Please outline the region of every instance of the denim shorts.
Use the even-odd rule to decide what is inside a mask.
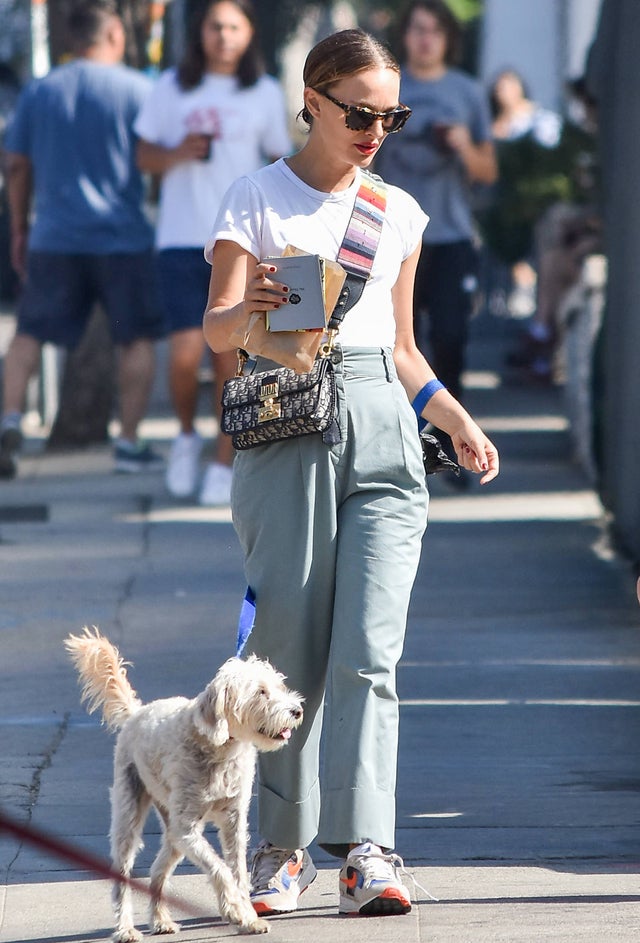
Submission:
[[[27,279],[17,310],[17,332],[72,350],[79,342],[95,304],[101,304],[108,318],[112,338],[116,345],[125,345],[139,339],[160,339],[166,332],[165,320],[160,304],[152,253],[150,249],[141,253],[89,254],[72,254],[35,251],[29,252],[27,263]]]
[[[175,332],[195,328],[201,329],[203,317],[207,302],[211,267],[204,257],[204,248],[167,248],[159,251],[157,255],[157,270],[167,324],[170,332]]]

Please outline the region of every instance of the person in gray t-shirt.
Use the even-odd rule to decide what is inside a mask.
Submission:
[[[429,343],[431,361],[439,377],[457,398],[460,394],[468,325],[477,278],[477,259],[472,240],[474,228],[469,187],[473,182],[493,183],[497,174],[488,103],[480,82],[452,66],[457,57],[460,35],[459,24],[442,0],[413,0],[403,16],[402,29],[405,57],[399,98],[414,112],[402,135],[389,135],[375,168],[387,182],[401,186],[414,196],[431,219],[423,236],[423,249],[417,275],[415,295],[416,337],[422,350]]]

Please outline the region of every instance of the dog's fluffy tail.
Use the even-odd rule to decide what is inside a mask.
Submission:
[[[64,644],[72,659],[79,674],[82,690],[81,701],[86,704],[89,714],[101,709],[103,721],[112,730],[119,729],[130,716],[140,708],[141,704],[128,680],[125,668],[126,662],[121,658],[117,649],[94,627],[85,627],[82,636],[69,635]]]

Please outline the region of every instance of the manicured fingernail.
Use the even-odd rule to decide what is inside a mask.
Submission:
[[[484,471],[488,470],[488,466],[485,462],[482,466],[482,470]]]
[[[284,297],[281,299],[283,303],[286,303],[288,299],[285,297]]]
[[[276,308],[276,309],[280,307],[280,305],[276,303],[275,305],[274,303],[274,308]]]
[[[269,269],[270,272],[276,272],[277,270],[275,266],[270,266]]]

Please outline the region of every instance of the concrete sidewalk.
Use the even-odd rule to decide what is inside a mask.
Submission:
[[[406,918],[348,920],[337,917],[337,863],[312,847],[320,872],[297,913],[271,921],[273,941],[419,941],[423,943],[636,943],[640,927],[640,737],[640,617],[631,567],[608,551],[598,500],[571,458],[561,390],[500,385],[497,372],[509,326],[480,322],[474,326],[467,403],[500,448],[504,470],[489,487],[457,492],[443,475],[431,480],[432,508],[398,681],[401,700],[397,849],[416,882],[406,879],[417,904]],[[0,806],[8,813],[107,858],[112,737],[80,708],[76,680],[61,643],[67,634],[93,622],[120,647],[141,699],[199,692],[234,647],[235,625],[244,588],[239,551],[227,509],[209,510],[167,499],[161,475],[114,476],[107,447],[68,454],[47,454],[36,437],[29,440],[17,480],[0,483]],[[108,883],[0,834],[0,941],[105,941],[112,927]],[[179,941],[213,941],[237,934],[221,921],[204,878],[189,865],[182,865],[172,887],[185,904]],[[160,400],[146,430],[166,453],[173,427]],[[157,847],[159,827],[150,817],[136,874],[144,877]],[[146,904],[138,899],[137,920],[144,929]],[[439,899],[430,902],[419,885]]]

